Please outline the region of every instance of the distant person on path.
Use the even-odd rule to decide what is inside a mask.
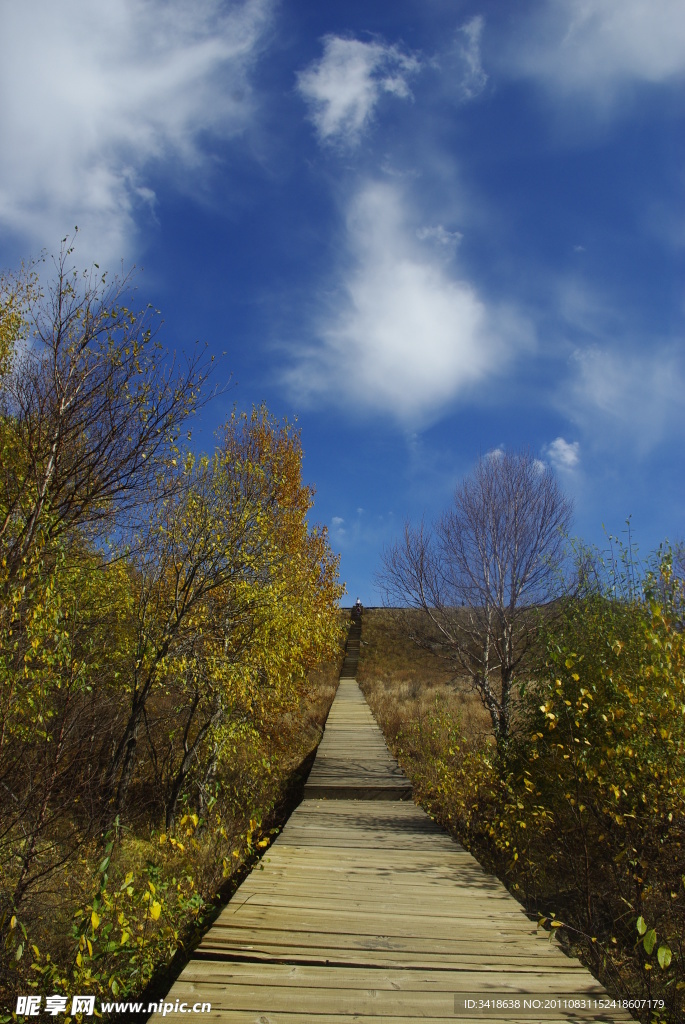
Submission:
[[[358,596],[355,603],[352,608],[351,615],[352,622],[356,624],[361,624],[362,619],[363,607],[361,601]]]

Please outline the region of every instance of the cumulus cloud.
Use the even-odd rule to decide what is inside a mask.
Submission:
[[[410,75],[418,71],[421,63],[415,56],[405,53],[396,46],[377,41],[366,42],[355,39],[329,35],[324,38],[324,55],[298,75],[298,90],[310,107],[310,117],[321,141],[350,145],[358,143],[364,130],[372,119],[376,108],[384,92],[404,99],[411,97],[408,81]]]
[[[105,261],[126,256],[141,207],[154,207],[155,194],[146,175],[152,162],[198,171],[202,158],[202,139],[211,133],[225,138],[243,129],[253,111],[249,86],[249,68],[269,17],[269,0],[245,0],[228,5],[212,0],[197,6],[189,0],[111,0],[106,4],[93,4],[86,0],[34,0],[29,4],[4,4],[0,52],[0,136],[0,224],[23,245],[52,247],[78,223],[82,237],[80,248]]]
[[[580,446],[579,441],[569,442],[560,436],[555,439],[543,448],[543,453],[555,469],[563,471],[573,470],[579,465],[580,459]]]
[[[417,244],[416,231],[411,229],[404,195],[395,184],[372,182],[363,187],[351,203],[347,220],[347,236],[350,261],[342,281],[340,300],[333,304],[318,331],[319,344],[300,353],[298,365],[286,378],[301,398],[335,400],[389,415],[407,426],[435,418],[447,403],[488,376],[503,369],[529,336],[514,314],[489,309],[469,282],[449,274],[443,256]]]
[[[525,23],[525,35],[518,39],[511,59],[520,73],[540,78],[566,92],[583,91],[607,98],[622,84],[631,80],[660,83],[685,74],[685,8],[681,0],[546,0]]]

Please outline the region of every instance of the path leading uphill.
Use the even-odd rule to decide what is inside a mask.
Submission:
[[[167,1004],[209,1002],[213,1009],[193,1019],[260,1024],[370,1024],[381,1020],[401,1024],[425,1018],[440,1024],[457,1021],[631,1021],[627,1012],[598,1008],[609,996],[582,966],[548,941],[496,878],[486,874],[476,861],[409,800],[411,788],[388,750],[355,679],[360,630],[352,626],[343,673],[302,802],[257,868],[247,877],[201,943],[166,998]]]

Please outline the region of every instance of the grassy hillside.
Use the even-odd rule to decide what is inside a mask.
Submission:
[[[466,731],[475,739],[491,738],[491,720],[464,676],[456,676],[445,662],[419,647],[407,638],[407,626],[418,613],[412,610],[371,609],[364,613],[363,628],[357,679],[387,737],[396,736],[410,723],[424,717],[438,702],[460,718]]]

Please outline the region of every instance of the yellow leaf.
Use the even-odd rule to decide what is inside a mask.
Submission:
[[[94,909],[91,915],[91,923],[93,930],[97,929],[100,923],[100,917]]]
[[[153,920],[157,920],[159,918],[161,911],[161,904],[157,901],[153,901],[152,905],[150,908],[150,915]]]

